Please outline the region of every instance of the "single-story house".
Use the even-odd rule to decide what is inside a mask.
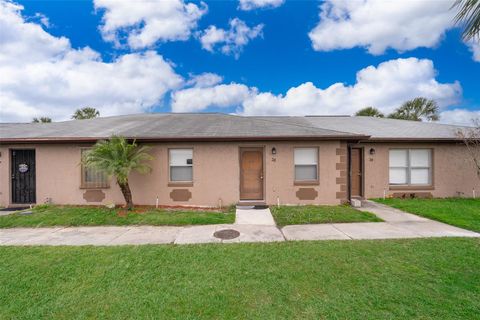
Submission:
[[[448,125],[366,117],[334,116],[279,117],[271,116],[242,116],[214,113],[186,114],[161,114],[157,113],[119,116],[41,124],[0,124],[0,206],[10,206],[49,202],[58,204],[95,205],[124,202],[121,192],[114,180],[95,170],[81,166],[82,153],[99,140],[118,135],[152,146],[150,152],[154,159],[151,163],[152,171],[145,175],[134,173],[129,177],[134,203],[141,205],[170,205],[199,206],[224,206],[237,203],[294,204],[338,204],[347,202],[352,198],[374,198],[388,196],[448,197],[459,196],[471,197],[480,187],[473,161],[469,158],[466,148],[456,134],[459,127]]]

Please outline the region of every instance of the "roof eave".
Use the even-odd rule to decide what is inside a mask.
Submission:
[[[326,140],[330,141],[335,140],[350,140],[357,141],[366,139],[370,136],[360,135],[355,135],[353,136],[266,136],[255,136],[247,137],[243,136],[211,137],[131,137],[125,137],[130,140],[135,140],[139,142],[217,142],[240,141],[311,141]],[[109,137],[47,137],[43,138],[0,138],[0,144],[9,144],[18,143],[22,144],[27,143],[65,143],[69,142],[82,143],[95,142],[101,140],[109,139]]]
[[[395,142],[395,143],[402,142],[463,142],[463,140],[459,138],[432,138],[434,137],[428,138],[399,138],[379,137],[372,137],[368,139],[361,142]]]

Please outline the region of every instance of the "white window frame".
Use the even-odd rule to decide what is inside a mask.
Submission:
[[[184,147],[180,148],[169,148],[168,151],[168,167],[169,183],[176,184],[176,183],[180,184],[185,183],[193,183],[193,171],[194,153],[194,149],[191,147]],[[171,161],[171,152],[175,150],[190,150],[192,154],[192,164],[187,164],[179,166],[180,165],[172,166]],[[190,180],[172,180],[172,176],[171,171],[172,167],[191,167],[192,173],[192,179]]]
[[[306,146],[308,147],[295,147],[294,150],[293,155],[294,161],[294,182],[299,183],[318,183],[319,179],[319,148],[317,147],[310,147]],[[316,163],[306,164],[296,164],[295,154],[296,152],[295,151],[300,149],[313,149],[315,153],[316,157]],[[306,166],[313,166],[311,165],[315,165],[316,169],[316,175],[315,179],[301,180],[297,179],[296,174],[296,169],[297,167]]]
[[[389,150],[389,186],[411,186],[428,187],[433,185],[433,149],[429,148],[394,148]],[[429,163],[429,167],[421,166],[411,166],[411,157],[410,153],[415,150],[424,150],[428,151],[429,159],[428,158]],[[406,166],[390,166],[390,152],[394,150],[406,151],[407,157],[407,162]],[[424,184],[411,184],[412,169],[428,169],[428,183]],[[390,178],[390,169],[406,169],[406,183],[391,183]]]

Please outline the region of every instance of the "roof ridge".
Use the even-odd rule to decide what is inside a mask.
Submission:
[[[352,116],[352,118],[362,118],[380,120],[380,121],[384,120],[397,122],[401,122],[406,123],[404,122],[415,124],[421,123],[424,124],[430,124],[439,126],[454,127],[471,128],[471,126],[452,124],[443,123],[432,121],[417,121],[413,120],[397,119],[385,117],[383,118],[374,117],[366,116]]]

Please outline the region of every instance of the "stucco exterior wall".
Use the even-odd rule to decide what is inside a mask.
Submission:
[[[151,144],[151,153],[154,159],[151,163],[152,171],[144,176],[134,172],[129,179],[135,203],[141,205],[155,205],[158,196],[160,205],[220,206],[234,204],[239,201],[239,178],[240,174],[239,157],[239,147],[248,147],[252,146],[264,148],[265,200],[268,204],[274,204],[278,201],[282,204],[338,204],[346,200],[344,178],[346,174],[345,157],[346,144],[342,144],[338,141],[321,142],[275,142],[235,143],[229,142],[219,143],[163,143]],[[101,189],[105,198],[98,202],[87,202],[84,197],[86,190],[80,188],[81,180],[80,154],[82,149],[90,146],[83,144],[39,144],[35,145],[0,145],[0,206],[11,206],[10,177],[10,149],[36,149],[36,185],[37,203],[44,203],[48,197],[56,204],[96,205],[110,203],[123,204],[124,200],[119,188],[112,179],[109,189]],[[301,147],[312,146],[319,148],[319,185],[299,186],[294,185],[294,160],[293,155],[295,146]],[[172,186],[168,180],[168,148],[193,148],[193,186]],[[171,193],[176,190],[188,190],[191,195],[190,199],[183,201],[173,201]],[[299,199],[297,193],[301,188],[316,191],[317,195],[314,199]],[[273,156],[271,151],[274,146],[278,152]]]
[[[427,192],[431,193],[433,197],[453,197],[457,196],[468,197],[473,197],[473,189],[475,189],[478,197],[480,192],[480,181],[477,176],[475,167],[465,147],[459,143],[367,143],[360,145],[364,147],[364,189],[366,198],[378,198],[383,197],[384,191],[388,197],[395,193],[408,192]],[[415,188],[389,187],[389,150],[392,148],[429,148],[433,150],[433,186],[429,187]],[[368,154],[371,148],[375,149],[375,155]]]

